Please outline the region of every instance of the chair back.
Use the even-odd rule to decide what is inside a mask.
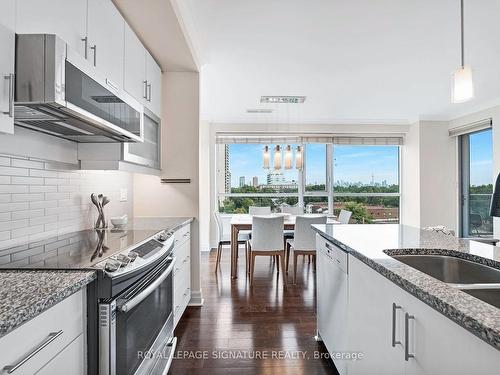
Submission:
[[[304,211],[302,207],[297,206],[293,206],[283,205],[281,208],[281,212],[284,213],[294,215],[300,215],[304,214]]]
[[[264,217],[256,216],[252,218],[252,251],[260,251],[283,250],[284,248],[283,238],[284,222],[284,216],[270,217]]]
[[[217,243],[219,243],[222,239],[224,234],[222,220],[220,214],[216,209],[213,214],[214,214],[214,216],[217,228]]]
[[[352,212],[347,210],[342,209],[339,215],[338,220],[341,224],[348,224],[352,214]]]
[[[311,227],[311,225],[316,224],[326,224],[327,220],[327,216],[322,215],[320,216],[297,216],[295,224],[294,245],[294,249],[301,250],[315,250],[316,246],[316,240],[315,231]]]
[[[269,207],[249,206],[249,214],[252,215],[270,215],[271,213],[271,207]]]

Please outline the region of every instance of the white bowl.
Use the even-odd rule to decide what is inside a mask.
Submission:
[[[126,215],[124,215],[120,217],[114,217],[110,218],[110,220],[114,227],[121,227],[125,226],[128,222],[128,216]]]

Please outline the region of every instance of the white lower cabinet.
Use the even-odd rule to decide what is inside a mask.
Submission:
[[[349,350],[363,352],[365,357],[361,360],[348,362],[348,374],[375,373],[417,375],[430,374],[492,374],[500,368],[500,352],[460,326],[405,291],[351,255],[349,266]],[[408,330],[404,329],[408,320]]]
[[[190,249],[191,245],[190,236],[190,224],[178,229],[174,234],[174,253],[176,260],[173,279],[174,289],[173,307],[174,311],[174,326],[176,326],[183,314],[191,298],[191,291],[190,286],[191,272]]]
[[[86,373],[86,360],[87,360],[85,343],[86,321],[85,288],[84,288],[37,316],[0,339],[0,368],[6,373],[13,373],[17,375],[46,374],[57,375],[74,374],[78,375]]]

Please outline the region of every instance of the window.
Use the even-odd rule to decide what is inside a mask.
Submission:
[[[303,155],[303,168],[299,170],[295,168],[296,144],[289,145],[294,150],[292,169],[274,169],[274,157],[275,144],[268,144],[270,156],[270,169],[263,169],[263,144],[233,143],[235,144],[219,144],[218,153],[219,177],[217,178],[219,211],[227,213],[248,213],[248,206],[270,206],[274,212],[279,212],[282,205],[301,206],[308,213],[337,213],[343,208],[350,210],[354,221],[360,223],[399,223],[399,146],[337,145],[321,143],[308,143],[302,145]],[[281,144],[283,167],[286,145]]]
[[[493,190],[492,177],[493,179],[492,152],[492,130],[491,128],[461,136],[461,193],[462,199],[461,222],[462,237],[491,237],[493,234],[493,223],[492,219],[489,215],[489,208]]]
[[[394,146],[334,145],[333,186],[334,208],[335,214],[343,208],[353,212],[352,219],[359,223],[399,223],[399,146]]]

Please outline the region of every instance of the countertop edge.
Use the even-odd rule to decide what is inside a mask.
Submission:
[[[54,306],[65,299],[83,288],[95,280],[97,276],[95,271],[91,270],[85,271],[80,270],[78,271],[70,270],[66,271],[60,270],[55,270],[51,271],[47,270],[8,270],[0,272],[27,273],[46,272],[65,272],[84,273],[81,279],[65,287],[61,290],[51,293],[45,298],[29,305],[29,307],[21,311],[17,311],[15,315],[14,314],[8,319],[0,321],[0,339],[21,326],[25,323],[36,317]]]
[[[500,351],[500,333],[476,320],[476,319],[466,314],[437,296],[429,293],[417,285],[388,269],[383,265],[369,258],[332,237],[327,234],[320,229],[313,226],[312,229],[322,237],[340,247],[346,252],[352,255],[381,275],[427,305],[462,327],[474,335],[495,348]]]

